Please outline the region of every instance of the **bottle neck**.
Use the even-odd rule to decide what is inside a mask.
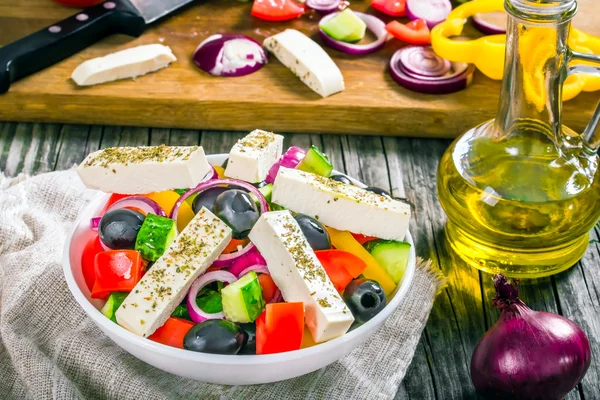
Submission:
[[[536,129],[541,129],[557,139],[561,134],[562,85],[567,73],[568,50],[567,41],[571,18],[559,21],[535,19],[511,10],[511,0],[506,5],[509,12],[505,60],[505,70],[502,86],[499,111],[496,120],[497,128],[504,134],[509,134],[516,129],[521,129],[521,124],[533,124],[538,125]]]

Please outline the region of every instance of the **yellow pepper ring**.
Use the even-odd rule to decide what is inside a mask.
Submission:
[[[476,14],[500,11],[504,11],[504,0],[474,0],[458,7],[452,11],[444,22],[434,27],[431,33],[431,44],[436,54],[453,62],[461,62],[473,64],[485,75],[494,80],[501,80],[503,76],[506,35],[493,35],[471,40],[461,40],[451,39],[451,37],[460,36],[468,19]],[[582,91],[593,91],[600,90],[600,77],[587,74],[571,75],[563,84],[563,100],[568,100],[574,98]],[[568,42],[572,49],[581,53],[596,54],[600,53],[600,38],[589,35],[575,28],[571,28]],[[578,61],[573,64],[588,64]]]

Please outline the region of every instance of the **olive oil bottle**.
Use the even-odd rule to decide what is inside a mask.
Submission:
[[[550,275],[569,268],[581,258],[589,243],[588,233],[600,218],[600,178],[598,150],[600,143],[600,105],[585,132],[581,135],[561,124],[562,84],[569,75],[583,70],[582,66],[572,64],[579,59],[600,64],[600,57],[572,52],[566,45],[572,17],[578,9],[574,0],[553,1],[507,0],[506,6],[509,16],[503,85],[497,117],[466,132],[451,145],[442,158],[438,173],[438,197],[448,217],[446,233],[451,248],[470,265],[490,273],[502,273],[512,277],[531,278]]]

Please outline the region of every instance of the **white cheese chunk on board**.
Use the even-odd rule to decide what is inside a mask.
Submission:
[[[272,165],[277,162],[282,153],[283,145],[283,136],[261,130],[254,130],[235,144],[230,151],[227,167],[225,170],[225,176],[245,181],[251,183],[261,182],[265,180]]]
[[[232,231],[227,225],[207,209],[203,207],[199,213],[195,216],[164,253],[146,273],[116,311],[116,319],[119,325],[140,336],[148,337],[168,319],[173,311],[182,301],[194,281],[209,268],[213,262],[222,252],[230,241],[232,236]]]
[[[352,314],[330,280],[293,216],[288,210],[263,213],[248,236],[256,246],[265,259],[272,278],[280,290],[285,302],[303,302],[305,309],[305,322],[315,342],[320,343],[341,336],[347,332],[354,320]]]
[[[292,29],[286,29],[286,30],[265,39],[263,45],[268,51],[272,53],[304,83],[311,89],[323,97],[327,97],[331,95],[344,90],[344,81],[343,76],[340,70],[324,49],[311,39],[299,31]]]
[[[405,237],[408,230],[411,213],[410,205],[363,189],[353,185],[346,184],[327,178],[295,169],[280,168],[274,183],[271,201],[292,211],[305,214],[317,219],[325,225],[340,230],[384,239],[402,241]]]
[[[107,193],[132,194],[143,194],[174,189],[193,188],[205,178],[207,174],[212,173],[212,169],[201,146],[163,146],[117,147],[102,149],[88,155],[84,161],[78,166],[77,171],[82,181],[88,188],[100,190]]]
[[[150,44],[127,49],[101,57],[85,61],[76,68],[72,74],[71,78],[80,86],[89,86],[122,79],[133,78],[167,67],[171,63],[177,60],[169,47],[159,44]]]

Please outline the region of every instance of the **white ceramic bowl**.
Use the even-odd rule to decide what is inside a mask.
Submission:
[[[348,354],[372,336],[403,300],[412,282],[415,269],[415,254],[411,234],[407,234],[406,241],[412,244],[407,268],[401,283],[396,289],[390,302],[379,314],[362,326],[336,339],[311,347],[290,352],[268,355],[219,355],[200,353],[170,347],[135,335],[106,318],[100,311],[103,302],[91,298],[82,273],[81,264],[81,255],[84,247],[93,234],[89,228],[89,220],[97,215],[109,197],[104,193],[90,203],[83,211],[66,241],[64,252],[64,270],[65,278],[70,290],[78,303],[99,328],[119,346],[137,358],[155,367],[180,376],[212,383],[233,385],[260,384],[288,379],[303,375],[324,367]],[[212,155],[207,157],[213,165],[220,165],[228,155]]]

